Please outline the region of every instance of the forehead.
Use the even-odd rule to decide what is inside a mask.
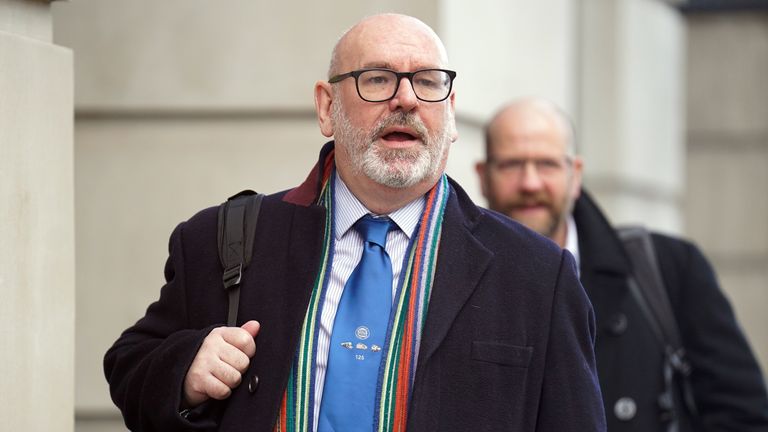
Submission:
[[[500,114],[495,120],[490,129],[492,148],[492,152],[497,156],[505,155],[510,156],[561,156],[567,154],[567,135],[560,121],[555,117],[546,113],[529,110],[512,110]]]
[[[340,66],[345,70],[366,67],[385,67],[399,70],[435,67],[447,67],[447,61],[444,48],[434,32],[424,24],[417,20],[407,17],[379,17],[360,23],[344,36],[339,46],[339,56]]]

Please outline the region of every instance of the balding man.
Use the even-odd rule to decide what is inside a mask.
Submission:
[[[573,130],[569,120],[557,106],[540,99],[523,99],[512,103],[499,110],[486,127],[486,161],[476,165],[484,193],[491,208],[519,221],[551,239],[574,254],[580,264],[580,277],[594,305],[598,328],[596,354],[609,431],[678,432],[768,431],[768,400],[761,372],[707,261],[696,247],[685,241],[657,234],[651,236],[686,355],[683,359],[691,369],[684,367],[677,355],[668,357],[630,288],[631,262],[618,235],[586,192],[581,189],[582,161],[575,153]],[[664,374],[666,364],[669,372],[680,370],[666,384]],[[690,373],[687,386],[682,374]],[[666,397],[672,391],[675,403]]]
[[[511,221],[477,207],[444,172],[449,146],[456,138],[453,83],[456,73],[448,69],[447,53],[436,34],[419,19],[387,13],[362,20],[342,37],[333,51],[329,79],[315,84],[315,103],[321,132],[336,139],[324,145],[315,168],[301,187],[263,198],[253,251],[255,263],[243,275],[238,327],[223,326],[227,294],[213,283],[223,277],[216,253],[216,208],[205,210],[178,226],[171,238],[165,288],[141,320],[124,332],[105,356],[105,369],[113,398],[131,429],[146,431],[204,430],[241,431],[519,431],[578,432],[604,431],[604,418],[593,354],[594,323],[591,306],[576,276],[573,258],[550,242]]]

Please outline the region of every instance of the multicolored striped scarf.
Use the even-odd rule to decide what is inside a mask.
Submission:
[[[374,427],[377,432],[405,431],[408,406],[415,374],[422,330],[426,316],[434,274],[444,211],[450,190],[447,178],[444,174],[427,194],[424,212],[410,242],[395,296],[387,336],[387,342],[379,371],[380,377],[374,417]],[[315,380],[315,368],[320,319],[333,261],[334,199],[333,170],[326,170],[323,180],[323,190],[317,203],[326,207],[326,218],[321,266],[317,276],[306,314],[293,364],[275,428],[276,432],[314,432]]]

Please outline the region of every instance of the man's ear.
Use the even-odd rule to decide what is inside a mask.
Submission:
[[[449,130],[449,134],[451,142],[455,142],[458,138],[458,132],[456,127],[455,118],[455,92],[452,92],[449,98],[450,120]]]
[[[579,156],[574,156],[573,161],[573,179],[571,183],[572,186],[571,193],[572,198],[574,201],[579,198],[581,190],[582,184],[583,163],[583,159]]]
[[[478,175],[482,193],[485,198],[488,198],[488,194],[487,177],[487,166],[486,162],[482,161],[475,164],[475,170]]]
[[[334,127],[331,113],[331,106],[333,99],[332,85],[325,81],[319,81],[315,83],[314,92],[314,100],[318,122],[322,134],[327,137],[332,137]]]

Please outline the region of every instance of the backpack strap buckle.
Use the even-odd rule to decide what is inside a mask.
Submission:
[[[225,291],[232,287],[240,284],[242,277],[242,272],[243,266],[241,262],[224,270],[222,278]]]

